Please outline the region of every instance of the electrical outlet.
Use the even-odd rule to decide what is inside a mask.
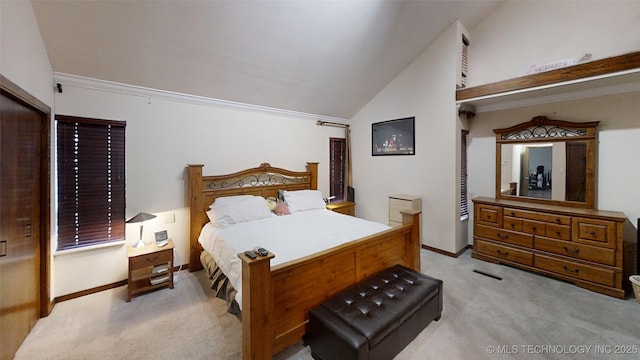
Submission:
[[[175,221],[175,213],[167,213],[169,214],[165,214],[164,218],[164,222],[165,224],[170,223],[174,223]]]

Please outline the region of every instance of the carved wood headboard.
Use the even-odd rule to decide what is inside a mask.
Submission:
[[[248,169],[231,174],[210,176],[202,176],[203,165],[199,164],[193,165],[188,165],[188,196],[190,215],[190,240],[189,271],[201,270],[202,266],[199,258],[202,248],[198,241],[198,237],[202,228],[209,220],[205,212],[209,210],[209,206],[218,197],[249,194],[266,197],[278,197],[278,190],[291,190],[317,189],[317,176],[318,162],[306,162],[307,171],[294,171],[273,167],[267,163],[263,163],[258,167]]]

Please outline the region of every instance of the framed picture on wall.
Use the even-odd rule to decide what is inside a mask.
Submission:
[[[372,124],[372,156],[403,155],[415,155],[415,117],[408,117],[399,119],[385,121]]]

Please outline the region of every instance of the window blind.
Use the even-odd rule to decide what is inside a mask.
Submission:
[[[58,250],[62,250],[116,241],[124,240],[125,236],[125,130],[126,122],[120,121],[90,119],[66,116],[56,116],[57,126],[58,232]]]
[[[460,167],[461,165],[460,174],[460,213],[461,219],[467,219],[469,216],[468,206],[467,179],[468,176],[467,171],[467,152],[468,130],[461,130],[461,156]]]
[[[466,87],[466,82],[468,71],[468,53],[469,41],[463,34],[462,36],[462,40],[461,63],[461,70],[460,87],[462,88]]]
[[[345,168],[346,144],[346,140],[343,138],[330,138],[330,196],[335,196],[335,200],[345,200],[344,190]]]

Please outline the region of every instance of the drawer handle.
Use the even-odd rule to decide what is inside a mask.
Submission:
[[[513,224],[510,224],[513,230],[514,227],[515,229],[515,224],[511,223]]]
[[[561,223],[561,219],[559,218],[557,218],[555,219],[557,223]]]
[[[564,265],[563,266],[564,270],[567,272],[578,274],[579,273],[579,269],[574,269],[576,270],[571,269]]]
[[[147,257],[146,260],[148,262],[155,262],[158,258],[158,256],[154,256],[152,259]]]
[[[573,253],[578,254],[580,250],[578,249],[569,249],[568,247],[564,246],[563,248],[566,252],[571,253]]]
[[[537,229],[535,226],[531,228],[533,229],[532,230],[535,232]]]
[[[513,210],[511,213],[511,216],[515,216],[515,212]]]
[[[509,254],[508,252],[502,251],[498,249],[499,250],[496,250],[499,255],[508,256]]]
[[[590,231],[589,234],[593,236],[597,235],[596,234],[594,231]]]
[[[554,232],[557,234],[555,235],[559,235],[557,236],[561,235],[561,232],[559,231]]]
[[[499,233],[497,233],[497,237],[503,239],[508,239],[509,237],[509,235],[507,234],[503,235]]]

